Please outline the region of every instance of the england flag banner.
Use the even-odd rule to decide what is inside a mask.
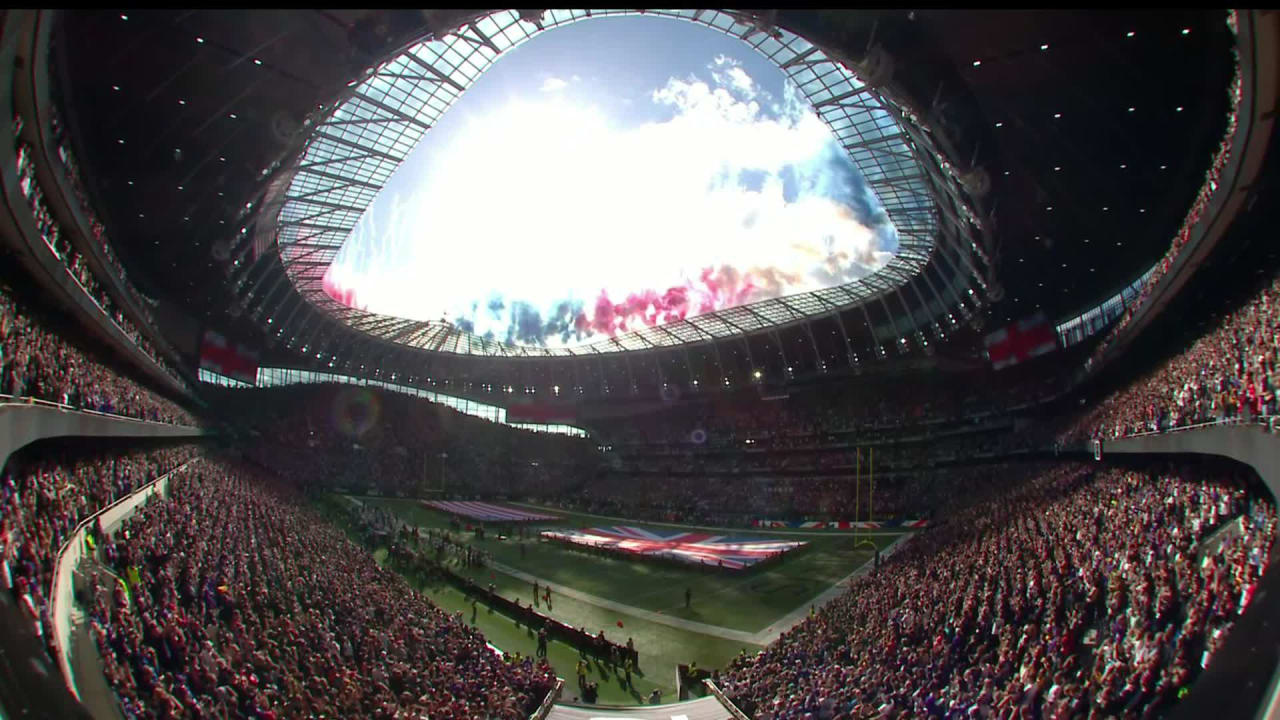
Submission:
[[[1057,338],[1045,314],[1041,312],[1014,323],[986,336],[984,341],[993,369],[1001,369],[1053,351],[1058,347]]]
[[[252,385],[256,383],[258,368],[258,354],[242,345],[233,344],[220,334],[212,330],[207,330],[202,341],[200,356],[200,366],[220,375]]]
[[[763,561],[779,557],[806,544],[805,542],[759,538],[747,538],[695,532],[659,531],[627,526],[611,526],[578,530],[572,529],[541,532],[543,538],[626,554],[666,558],[692,564],[742,570]]]

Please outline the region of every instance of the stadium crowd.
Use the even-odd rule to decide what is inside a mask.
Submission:
[[[534,500],[551,507],[613,517],[710,526],[748,527],[758,520],[794,521],[909,520],[932,520],[953,509],[963,499],[993,483],[991,465],[977,468],[955,467],[874,475],[874,484],[865,470],[859,481],[853,475],[833,476],[734,475],[678,476],[657,473],[651,474],[609,473],[574,493],[531,496]]]
[[[195,419],[177,404],[118,373],[44,326],[37,317],[6,288],[0,286],[0,394],[18,397],[31,397],[81,408],[160,422],[196,425]]]
[[[913,376],[911,383],[865,379],[842,386],[795,390],[786,400],[764,401],[753,392],[672,402],[660,412],[597,422],[592,429],[598,441],[621,450],[646,446],[667,447],[676,452],[691,446],[708,448],[739,447],[748,441],[759,446],[798,449],[828,445],[838,440],[861,443],[886,437],[898,437],[914,430],[917,434],[936,433],[977,426],[994,417],[1054,396],[1064,386],[1057,374],[1047,378],[1043,372],[1039,376],[993,378],[979,377],[962,388],[947,380]]]
[[[444,579],[458,587],[471,601],[473,626],[479,601],[511,618],[518,624],[539,631],[539,657],[546,657],[546,642],[550,639],[560,640],[578,649],[581,657],[591,655],[617,668],[628,660],[632,668],[639,665],[639,655],[630,639],[626,644],[607,638],[603,629],[593,636],[585,627],[573,627],[542,613],[539,606],[552,607],[551,589],[545,586],[540,593],[535,581],[532,600],[523,605],[519,598],[505,598],[491,582],[485,588],[463,569],[485,567],[492,562],[492,554],[468,543],[458,542],[449,531],[410,526],[385,510],[354,504],[348,507],[348,519],[360,530],[371,548],[386,544],[389,560],[400,570],[420,579]]]
[[[437,607],[306,506],[296,489],[243,464],[203,459],[175,479],[168,500],[150,504],[135,515],[106,547],[107,562],[126,581],[96,586],[90,627],[102,654],[106,676],[130,718],[216,717],[239,718],[310,717],[455,720],[528,718],[554,684],[554,674],[544,662],[499,658],[479,633]]]
[[[1005,494],[989,495],[904,547],[873,575],[853,580],[848,591],[755,656],[736,659],[722,676],[722,689],[748,712],[761,719],[885,717],[1077,718],[1144,718],[1175,701],[1208,662],[1234,619],[1249,603],[1276,537],[1276,509],[1232,480],[1199,480],[1177,472],[1153,474],[1113,469],[1092,473],[1088,467],[1068,465],[1045,471],[1032,481],[1006,485]]]
[[[264,389],[224,389],[210,399],[235,430],[252,427],[261,440],[249,451],[254,460],[286,476],[310,476],[319,486],[415,497],[425,489],[453,489],[500,499],[526,493],[530,487],[558,493],[583,482],[593,471],[598,460],[594,446],[586,439],[527,431],[487,421],[417,397],[378,388],[327,384]]]
[[[1189,348],[1084,413],[1066,432],[1066,439],[1113,438],[1229,419],[1252,420],[1276,415],[1280,408],[1276,392],[1280,377],[1277,354],[1280,349],[1280,276],[1266,285],[1250,302],[1224,316],[1209,332],[1195,341]]]
[[[83,290],[130,340],[146,355],[162,369],[181,383],[186,383],[164,356],[123,311],[94,274],[87,260],[73,245],[70,238],[53,214],[37,177],[33,147],[24,141],[19,141],[16,146],[19,186],[28,203],[38,232],[52,253],[61,261]],[[146,316],[145,321],[153,325],[145,300],[136,291],[123,274],[123,268],[107,249],[106,254],[112,261],[113,270],[121,273],[122,285],[129,289],[136,299],[135,305]],[[103,227],[90,215],[93,232],[98,235]],[[16,130],[21,131],[21,115],[15,115]],[[104,237],[98,237],[99,244],[110,248]]]
[[[0,479],[0,583],[13,594],[36,627],[37,633],[50,643],[49,602],[57,556],[64,541],[81,522],[117,500],[190,460],[196,452],[190,446],[96,452],[64,444],[51,451],[40,448],[23,450],[10,458]]]

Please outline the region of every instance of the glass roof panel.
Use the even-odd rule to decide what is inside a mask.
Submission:
[[[496,12],[389,61],[353,88],[354,95],[318,126],[301,162],[281,213],[280,246],[348,243],[325,275],[324,291],[306,290],[311,302],[329,308],[337,297],[370,311],[447,324],[475,342],[448,343],[459,352],[495,352],[500,344],[527,345],[533,354],[576,354],[705,339],[687,323],[699,315],[718,332],[738,332],[712,315],[743,304],[759,303],[758,311],[732,314],[738,328],[795,322],[795,313],[768,298],[784,296],[802,312],[827,312],[829,305],[804,298],[821,291],[832,305],[846,305],[867,294],[823,290],[821,268],[840,258],[825,282],[852,288],[891,262],[908,278],[924,266],[937,222],[928,184],[921,179],[884,184],[886,178],[920,175],[921,153],[901,140],[865,144],[903,131],[878,92],[857,92],[863,83],[804,39],[784,30],[761,30],[751,18],[721,11],[649,10],[631,26],[681,17],[743,38],[768,60],[732,38],[703,46],[730,49],[673,73],[631,97],[589,97],[592,87],[620,88],[608,71],[629,62],[625,52],[541,73],[518,60],[491,67],[498,56],[475,33],[480,32],[504,51],[520,44],[523,58],[561,33],[541,33],[588,18],[587,11],[551,10],[542,15],[540,29],[511,11]],[[709,176],[714,192],[690,192],[678,182],[687,172],[643,173],[645,160],[698,156],[699,145],[684,146],[654,130],[681,121],[754,120],[773,129],[801,130],[806,99],[837,134],[826,141],[856,169],[836,182],[845,192],[811,192],[817,204],[846,209],[861,242],[828,216],[828,229],[799,213],[732,205],[735,196],[781,187],[782,207],[793,207],[811,185],[833,181],[806,176],[797,162],[781,162],[775,147],[769,163],[727,165]],[[485,94],[487,82],[512,95],[522,74],[552,101],[581,92],[579,107],[519,116],[525,123],[456,135],[478,137],[488,148],[450,167],[449,182],[469,191],[409,193],[396,187],[411,159],[432,146],[456,125],[478,124],[464,106],[447,113],[466,87],[469,101]],[[742,226],[787,220],[788,241],[798,256],[817,251],[817,265],[789,265],[741,238],[743,230],[727,231],[689,217],[680,233],[650,222],[648,215],[688,216],[696,208],[674,191],[646,205],[639,190],[673,184],[704,204],[708,197],[741,214]],[[383,237],[396,227],[410,227],[429,239],[403,244],[429,263],[398,262],[393,251],[390,267],[408,276],[399,288],[368,273],[369,249],[396,245]],[[555,249],[548,241],[574,236],[594,213],[595,247],[580,240]],[[621,163],[645,183],[605,180],[602,170]],[[565,172],[575,153],[596,158],[595,174]],[[897,259],[899,220],[911,230],[904,242],[927,247]],[[646,340],[607,343],[657,322],[671,332],[645,333]],[[612,18],[581,23],[582,36],[604,33]],[[890,222],[868,226],[878,193]],[[697,157],[705,165],[750,150],[760,143],[739,142],[733,155]],[[640,106],[631,117],[610,117],[610,102]],[[556,218],[560,231],[531,231],[540,216]],[[516,170],[522,154],[542,160],[541,171]],[[561,194],[537,199],[521,197],[544,185],[561,189]],[[438,289],[434,300],[406,296],[405,287]],[[679,305],[654,288],[685,288]],[[682,275],[668,279],[642,275],[675,266]],[[576,128],[570,143],[554,133],[566,122]],[[589,262],[592,255],[617,256],[619,262]],[[619,145],[643,147],[644,153],[617,152]],[[582,60],[566,41],[559,52]],[[633,11],[590,11],[595,18]],[[557,301],[546,288],[571,291]],[[510,247],[495,245],[494,236],[505,237]],[[772,79],[782,64],[785,82]],[[650,66],[654,42],[644,46]],[[317,206],[315,202],[343,205],[351,209]],[[653,141],[617,143],[617,137]]]

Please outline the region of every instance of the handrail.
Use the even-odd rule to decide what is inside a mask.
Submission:
[[[17,396],[0,393],[0,405],[6,404],[19,405],[34,405],[67,411],[89,414],[115,420],[122,420],[147,424],[200,430],[200,426],[150,420],[85,408],[80,408],[70,405],[28,396]]]
[[[751,720],[751,718],[741,711],[709,678],[703,681],[708,689],[715,698],[719,701],[735,720]]]
[[[1136,438],[1149,437],[1172,434],[1209,427],[1243,425],[1255,425],[1265,427],[1271,432],[1275,432],[1280,421],[1280,415],[1260,415],[1257,419],[1247,420],[1240,418],[1227,418],[1171,428],[1164,430],[1158,430],[1135,433],[1113,437],[1105,437],[1101,438],[1104,442]]]
[[[52,181],[52,188],[42,186],[45,196],[59,205],[63,218],[71,221],[60,223],[65,229],[74,231],[90,251],[83,254],[97,272],[92,273],[103,285],[103,290],[117,302],[123,314],[129,315],[139,335],[152,344],[157,358],[166,357],[173,364],[171,369],[161,367],[187,387],[190,381],[179,372],[184,360],[159,330],[153,317],[148,317],[137,289],[125,276],[116,274],[104,260],[100,245],[95,242],[84,209],[75,192],[75,183],[57,157],[57,142],[48,137],[51,129],[50,116],[55,114],[49,88],[50,60],[49,53],[54,12],[42,10],[36,13],[36,26],[31,41],[31,56],[28,64],[29,86],[32,136],[44,162],[34,162],[38,172],[42,169]],[[73,188],[69,196],[67,186]]]
[[[0,225],[8,225],[11,232],[4,232],[6,243],[12,246],[37,283],[60,300],[61,304],[92,334],[149,377],[152,384],[180,397],[194,398],[194,392],[185,381],[171,374],[137,344],[81,285],[67,282],[68,277],[77,280],[60,257],[50,249],[35,223],[29,200],[21,190],[18,174],[16,141],[22,136],[14,136],[15,143],[0,143],[0,159],[9,163],[0,178]],[[30,56],[30,44],[36,12],[15,11],[8,14],[4,29],[5,41],[3,55],[6,62],[22,67]],[[31,78],[28,73],[17,71],[5,75],[0,86],[0,111],[11,116],[30,116],[31,93],[20,86]],[[39,172],[39,164],[32,155],[32,166]],[[41,194],[47,193],[41,182]],[[28,135],[33,131],[28,128],[23,131]]]
[[[1243,10],[1235,14],[1239,28],[1236,34],[1242,96],[1236,109],[1238,125],[1231,139],[1228,158],[1201,215],[1190,229],[1191,236],[1171,258],[1172,248],[1157,262],[1170,264],[1163,275],[1152,282],[1145,298],[1139,297],[1126,312],[1129,316],[1127,325],[1124,317],[1114,325],[1081,370],[1081,379],[1098,371],[1138,337],[1165,308],[1199,268],[1227,231],[1245,200],[1245,191],[1251,189],[1259,174],[1270,140],[1275,101],[1274,58],[1265,54],[1274,38],[1274,22],[1269,23],[1270,34],[1263,36],[1257,29],[1258,21],[1265,14],[1255,10]]]
[[[71,593],[70,586],[72,573],[83,557],[85,531],[102,516],[128,502],[140,504],[144,493],[151,495],[157,485],[168,480],[192,464],[194,460],[183,464],[101,509],[81,522],[62,544],[56,557],[54,578],[49,592],[50,614],[53,626],[52,637],[57,661],[67,688],[79,700],[80,694],[76,685],[70,662],[70,605]],[[73,548],[79,552],[72,553]]]
[[[544,720],[548,715],[552,709],[556,700],[560,697],[564,683],[564,679],[557,677],[556,682],[552,689],[550,690],[537,710],[530,716],[529,720]]]

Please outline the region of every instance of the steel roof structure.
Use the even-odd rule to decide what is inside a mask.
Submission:
[[[132,281],[177,323],[174,338],[195,337],[206,326],[262,351],[264,364],[407,380],[492,401],[494,392],[657,392],[662,388],[786,383],[849,373],[911,373],[924,368],[981,366],[983,332],[1041,311],[1057,322],[1082,316],[1131,285],[1169,250],[1227,128],[1237,39],[1226,11],[1206,9],[1073,11],[857,10],[705,11],[696,19],[778,55],[789,33],[817,48],[790,56],[788,72],[815,91],[852,70],[851,96],[826,93],[815,100],[842,138],[885,136],[880,126],[843,125],[875,99],[902,129],[903,137],[854,148],[868,177],[915,162],[923,177],[884,181],[877,189],[884,201],[908,209],[927,192],[934,232],[898,217],[897,230],[933,241],[921,272],[879,273],[864,285],[801,301],[784,297],[769,314],[745,306],[682,327],[653,328],[571,356],[473,345],[474,338],[431,324],[358,312],[301,288],[328,263],[342,230],[310,247],[293,247],[310,239],[278,224],[292,195],[296,204],[285,222],[349,227],[380,183],[315,165],[308,190],[290,191],[319,132],[343,139],[388,134],[379,147],[400,158],[408,146],[388,142],[417,123],[356,97],[358,93],[399,112],[409,98],[385,95],[393,73],[422,77],[413,92],[437,97],[433,118],[460,89],[401,54],[425,44],[454,48],[439,64],[424,49],[416,57],[443,73],[474,72],[524,36],[573,19],[553,10],[131,10],[39,11],[34,66],[47,65],[49,107],[57,110],[86,183],[85,189]],[[343,159],[360,154],[344,145]]]
[[[548,10],[538,15],[506,10],[473,17],[454,31],[422,40],[369,70],[321,121],[310,123],[306,148],[275,186],[284,190],[266,198],[269,208],[280,207],[273,232],[287,275],[307,301],[361,332],[383,340],[436,352],[506,356],[552,356],[647,350],[715,340],[802,322],[813,316],[833,313],[900,293],[912,279],[921,276],[938,243],[953,244],[952,262],[963,266],[913,288],[924,312],[905,315],[903,332],[914,332],[956,312],[975,284],[985,288],[986,258],[978,241],[978,220],[956,173],[912,110],[892,98],[886,88],[859,78],[848,61],[787,30],[762,24],[757,17],[715,10]],[[639,14],[685,20],[737,37],[778,66],[809,101],[879,197],[898,234],[899,250],[887,265],[871,275],[840,286],[730,308],[622,334],[580,346],[559,348],[520,346],[481,337],[444,321],[426,322],[394,318],[349,307],[325,294],[322,276],[368,206],[410,152],[474,81],[504,54],[539,33],[591,18]],[[871,74],[883,72],[873,63],[863,63]],[[900,296],[894,304],[910,307]]]

